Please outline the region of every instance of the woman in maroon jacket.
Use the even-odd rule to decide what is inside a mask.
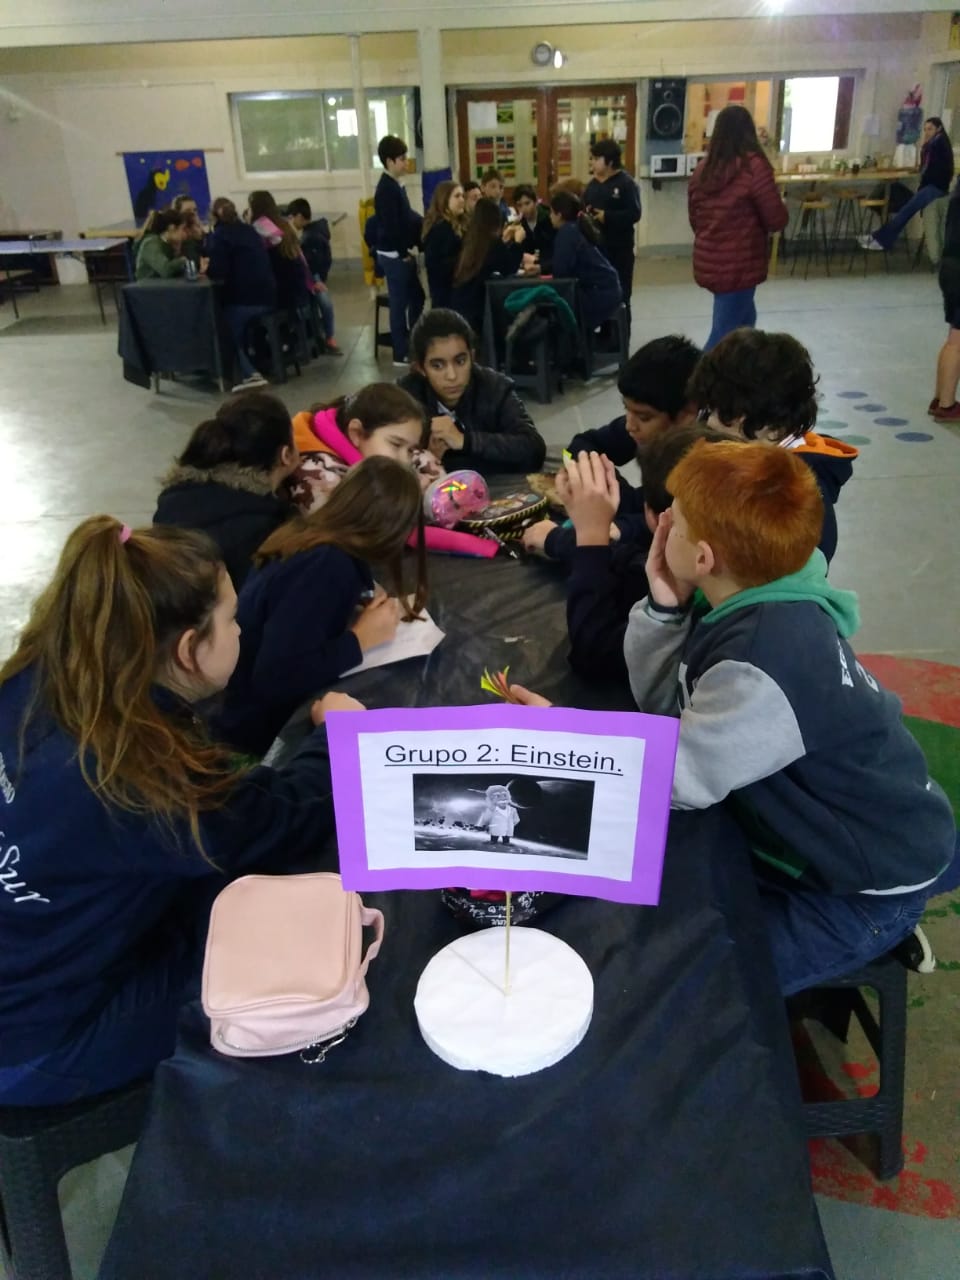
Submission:
[[[691,176],[688,194],[689,220],[695,234],[693,260],[695,281],[714,295],[712,329],[704,350],[709,350],[726,334],[739,327],[756,326],[755,287],[767,278],[768,234],[785,228],[789,213],[776,187],[773,168],[761,148],[752,117],[743,106],[732,104],[719,111],[706,157]]]

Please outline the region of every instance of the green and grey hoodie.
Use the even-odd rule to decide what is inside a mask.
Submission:
[[[837,894],[906,892],[929,885],[951,861],[956,833],[949,803],[928,775],[922,752],[902,723],[900,703],[858,661],[847,640],[859,624],[856,595],[828,584],[824,557],[818,550],[802,570],[761,587],[746,589],[707,612],[661,609],[646,597],[632,608],[624,641],[625,659],[636,704],[645,712],[679,715],[681,726],[673,792],[674,807],[701,809],[731,798],[757,852],[795,878]]]

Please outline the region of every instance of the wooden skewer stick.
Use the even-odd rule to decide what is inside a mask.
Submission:
[[[512,898],[511,892],[507,890],[506,895],[505,942],[505,966],[504,995],[510,995],[510,941]]]

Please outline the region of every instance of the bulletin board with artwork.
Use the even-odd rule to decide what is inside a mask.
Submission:
[[[180,195],[192,197],[196,202],[201,220],[206,220],[209,212],[210,195],[204,150],[171,151],[124,152],[122,156],[136,225],[142,224],[153,210],[167,207]]]

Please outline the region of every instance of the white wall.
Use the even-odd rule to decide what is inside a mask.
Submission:
[[[358,172],[275,178],[247,177],[237,162],[228,105],[229,93],[270,89],[350,88],[350,46],[346,36],[326,36],[0,50],[0,222],[16,227],[55,226],[68,233],[128,218],[131,211],[120,151],[202,147],[206,149],[211,192],[241,199],[255,186],[270,186],[281,199],[305,194],[317,210],[348,214],[335,233],[334,250],[340,256],[356,256],[360,243],[355,214],[361,180]],[[613,81],[659,75],[741,75],[834,70],[859,74],[850,149],[852,154],[892,150],[897,105],[914,81],[928,82],[932,63],[958,55],[948,51],[949,15],[896,14],[867,16],[717,20],[442,32],[442,65],[425,69],[449,87],[534,83],[529,51],[536,39],[549,38],[569,55],[564,69],[549,74],[548,83]],[[410,30],[361,39],[362,76],[369,87],[415,85],[420,78],[416,33]],[[684,183],[653,193],[645,182],[640,244],[652,247],[688,242]],[[864,117],[876,112],[883,130],[880,139],[861,137]],[[382,6],[397,18],[406,15],[405,4]],[[85,6],[74,3],[60,9],[71,14]]]

